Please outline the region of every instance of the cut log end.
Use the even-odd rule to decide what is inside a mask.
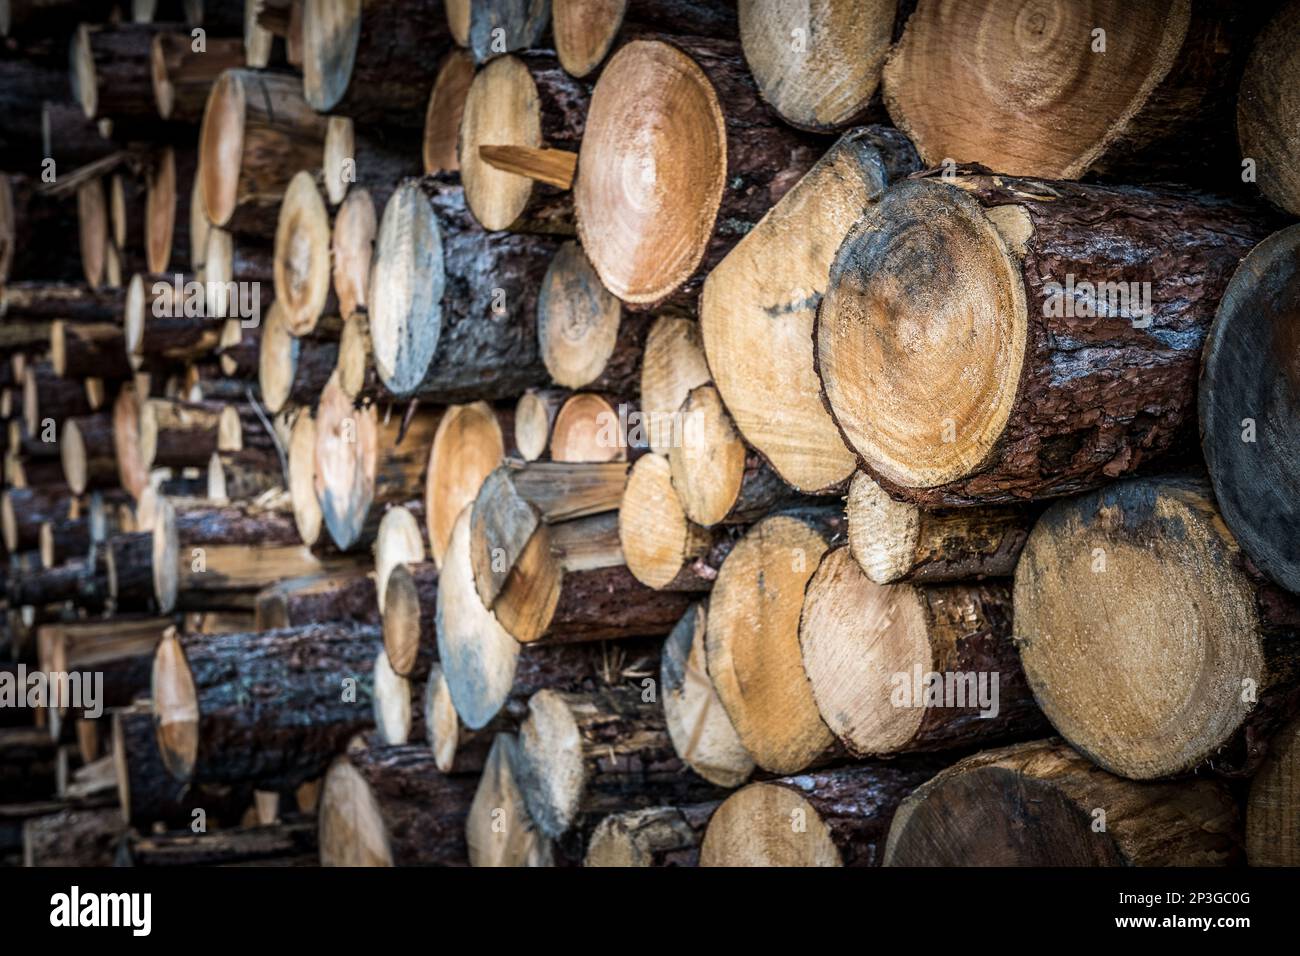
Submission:
[[[425,693],[425,720],[427,741],[434,753],[436,765],[441,772],[450,773],[454,769],[459,748],[461,728],[460,720],[440,665],[434,664],[430,671]]]
[[[173,631],[160,642],[155,653],[152,674],[151,691],[158,749],[165,766],[178,780],[187,781],[192,777],[199,750],[199,712],[196,686],[182,647]]]
[[[543,456],[549,444],[550,432],[555,409],[551,396],[530,388],[518,401],[514,415],[514,440],[516,448],[525,461],[535,461]]]
[[[387,746],[407,744],[411,732],[413,712],[411,683],[408,678],[397,673],[391,664],[386,649],[381,647],[375,659],[373,674],[374,687],[375,721],[379,737]]]
[[[596,380],[604,370],[617,342],[622,313],[621,303],[604,286],[581,247],[575,242],[566,242],[557,251],[547,271],[538,300],[538,338],[543,360],[555,383],[566,388],[582,388]]]
[[[535,826],[529,814],[517,780],[515,768],[519,760],[517,738],[512,734],[498,734],[493,742],[467,818],[466,831],[470,862],[473,867],[518,867],[551,866],[553,862],[551,843]]]
[[[341,3],[328,0],[304,0],[302,23],[303,93],[308,103],[319,112],[328,112],[336,106],[347,91],[350,83],[362,27],[363,3],[357,0]]]
[[[286,329],[294,336],[306,335],[315,328],[330,292],[331,268],[330,254],[331,228],[329,216],[312,173],[302,170],[294,175],[281,203],[274,245],[274,272],[275,302],[281,307]]]
[[[922,515],[918,506],[893,500],[869,475],[859,472],[851,483],[846,511],[849,523],[849,539],[853,554],[870,580],[883,584],[899,580],[911,571],[921,528]]]
[[[651,588],[665,588],[675,580],[692,551],[692,527],[686,516],[672,483],[670,465],[664,456],[649,454],[639,458],[631,470],[619,512],[619,536],[628,569],[639,581]]]
[[[453,528],[463,509],[474,501],[486,477],[500,465],[505,453],[505,438],[499,421],[491,406],[483,402],[449,407],[439,424],[430,452],[424,499],[430,549],[434,562],[441,565],[448,547]]]
[[[379,430],[377,412],[373,407],[357,410],[339,385],[336,373],[322,391],[315,418],[314,484],[324,523],[336,545],[345,551],[359,540],[373,499],[378,459]]]
[[[339,757],[331,766],[326,775],[319,805],[321,866],[344,866],[391,867],[394,863],[384,819],[369,783],[346,757]]]
[[[579,393],[570,397],[561,407],[554,420],[550,437],[551,459],[558,462],[593,463],[626,460],[628,452],[624,434],[619,427],[621,417],[619,411],[603,396],[593,393]]]
[[[330,116],[327,121],[324,148],[323,177],[327,196],[330,204],[336,206],[343,202],[350,189],[350,185],[356,178],[355,158],[356,154],[356,141],[355,124],[351,118],[340,116]]]
[[[147,193],[144,225],[145,229],[145,248],[147,269],[154,274],[165,273],[172,260],[173,242],[178,201],[178,192],[175,150],[169,146],[161,151],[147,181]]]
[[[673,483],[686,516],[697,524],[708,527],[726,519],[740,496],[749,453],[715,387],[706,385],[692,389],[674,421],[674,435],[669,456]]]
[[[472,55],[462,49],[455,49],[447,55],[440,68],[429,98],[422,141],[422,149],[424,172],[429,175],[459,171],[458,143],[465,100],[474,77],[475,68]]]
[[[332,246],[333,264],[332,268],[333,284],[341,316],[350,321],[367,303],[370,272],[377,229],[377,220],[373,201],[369,192],[363,188],[351,189],[335,217]],[[345,374],[344,388],[355,394],[360,389],[370,357],[368,323],[361,366]],[[341,351],[347,347],[347,329],[345,325]]]
[[[627,0],[600,0],[594,3],[583,0],[552,0],[552,24],[554,43],[559,60],[566,72],[575,77],[585,77],[592,73],[607,55],[619,33],[627,5]]]
[[[593,93],[581,150],[580,172],[574,189],[580,239],[604,285],[624,302],[651,305],[669,296],[697,270],[712,234],[726,178],[726,128],[714,86],[693,59],[677,48],[664,42],[637,40],[624,45],[608,62]]]
[[[290,498],[296,526],[304,544],[311,546],[318,541],[323,521],[323,516],[316,490],[315,479],[316,431],[315,419],[309,410],[304,410],[297,416],[291,429],[288,453],[288,477]]]
[[[722,803],[711,819],[701,847],[700,865],[710,867],[730,866],[751,867],[839,867],[844,865],[839,849],[818,809],[793,788],[767,783],[754,783],[738,791]],[[804,820],[804,827],[792,827],[791,820]]]
[[[199,164],[204,210],[209,221],[216,226],[225,226],[233,215],[237,202],[244,141],[246,91],[239,71],[227,71],[221,75],[212,87],[201,126],[199,149]]]
[[[388,576],[383,611],[383,636],[385,649],[392,668],[398,674],[410,674],[419,652],[421,637],[421,607],[420,596],[413,577],[405,564],[399,564],[391,570]]]

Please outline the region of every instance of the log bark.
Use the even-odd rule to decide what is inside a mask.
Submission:
[[[304,95],[313,108],[321,112],[335,112],[369,123],[419,127],[427,93],[435,78],[437,63],[452,42],[442,4],[429,0],[420,0],[398,6],[378,0],[363,0],[346,11],[324,0],[304,0],[302,26]]]
[[[112,865],[114,848],[124,829],[117,810],[113,808],[84,810],[64,810],[57,813],[28,820],[24,825],[23,844],[23,865],[29,867],[87,867]]]
[[[84,324],[119,323],[123,312],[125,292],[121,289],[91,289],[83,283],[39,281],[6,283],[0,298],[0,312],[6,323],[19,320],[52,321],[62,319],[74,329]],[[36,244],[48,252],[53,247],[44,243],[28,226],[20,226],[24,244]]]
[[[243,39],[239,37],[205,37],[203,50],[195,51],[193,37],[188,33],[161,30],[153,35],[150,50],[150,66],[155,108],[159,117],[195,124],[201,121],[212,85],[226,69],[240,69],[246,65]]]
[[[322,621],[354,622],[359,624],[376,625],[380,623],[375,594],[373,576],[359,568],[353,570],[289,580],[272,585],[258,593],[255,610],[257,630],[299,626]]]
[[[8,299],[8,280],[57,280],[70,283],[87,282],[78,253],[79,228],[75,205],[64,199],[51,197],[39,191],[39,183],[31,177],[19,174],[0,175],[0,286],[7,286],[4,295]]]
[[[423,746],[384,747],[372,741],[356,743],[330,767],[321,799],[321,864],[327,866],[467,866],[465,823],[476,785],[473,778],[446,776],[436,768],[432,754]]]
[[[486,0],[486,2],[468,3],[468,10],[463,14],[464,30],[463,35],[457,34],[457,25],[450,27],[458,43],[468,47],[477,63],[483,64],[500,54],[529,49],[538,46],[546,31],[549,19],[549,5],[543,0]]]
[[[584,861],[586,867],[693,867],[699,865],[700,847],[709,819],[718,806],[715,801],[678,807],[655,807],[612,814],[604,818],[597,826],[590,839]]]
[[[306,820],[196,834],[166,834],[147,836],[131,833],[118,845],[114,865],[142,867],[198,866],[319,866],[317,827],[314,821]]]
[[[1200,479],[1171,478],[1156,481],[1134,480],[1052,506],[1034,527],[1016,572],[1015,625],[1023,668],[1041,708],[1058,732],[1100,766],[1128,778],[1149,779],[1187,773],[1202,765],[1226,775],[1251,774],[1267,751],[1269,735],[1296,709],[1300,661],[1294,637],[1300,627],[1300,603],[1263,578],[1244,555],[1216,509],[1208,486]],[[1159,681],[1160,695],[1150,695],[1147,680]],[[1169,667],[1172,660],[1196,662],[1195,666]],[[1099,626],[1097,608],[1106,608],[1104,627]],[[1144,640],[1136,643],[1123,636],[1141,632]],[[1152,675],[1134,683],[1132,674]],[[1148,582],[1135,591],[1134,581]]]
[[[69,518],[53,521],[47,521],[42,524],[39,536],[39,551],[42,566],[47,569],[55,567],[67,560],[85,558],[91,549],[90,527],[88,519],[83,517]]]
[[[197,782],[248,783],[263,789],[291,788],[320,775],[349,738],[372,725],[370,673],[379,636],[376,628],[339,624],[316,624],[263,632],[181,636],[163,640],[155,660],[152,697],[160,751],[167,768],[179,779]]]
[[[432,562],[403,563],[392,569],[387,578],[383,617],[383,639],[388,660],[394,672],[401,677],[412,677],[419,663],[436,645],[435,615],[437,604],[438,567]],[[428,659],[423,662],[427,670]]]
[[[71,75],[73,95],[88,118],[156,119],[158,115],[153,93],[151,70],[151,44],[158,31],[153,25],[139,24],[95,25],[82,23],[74,33],[71,51]]]
[[[127,362],[122,327],[117,321],[84,323],[57,319],[50,323],[50,353],[52,366],[56,374],[68,378],[81,378],[94,377],[102,379],[119,380],[129,378],[132,370]]]
[[[265,318],[260,338],[258,356],[258,378],[261,395],[268,412],[274,414],[297,405],[308,405],[318,398],[333,374],[337,365],[340,348],[337,340],[294,337],[287,314],[278,297],[272,304]]]
[[[106,543],[107,584],[115,612],[144,608],[151,605],[154,599],[153,584],[153,534],[147,530],[113,535]]]
[[[1300,837],[1298,833],[1295,795],[1297,787],[1297,772],[1300,768],[1300,720],[1293,720],[1278,732],[1270,744],[1270,752],[1250,784],[1246,803],[1245,842],[1247,861],[1251,866],[1294,866],[1300,859]]]
[[[558,839],[587,816],[638,807],[698,802],[716,795],[718,788],[690,772],[678,759],[670,741],[661,707],[654,701],[645,701],[640,690],[630,688],[579,694],[542,689],[529,700],[529,715],[520,727],[519,781],[530,815],[544,834]]]
[[[609,60],[592,95],[575,188],[575,205],[581,242],[606,287],[632,308],[693,307],[705,276],[815,161],[818,153],[803,137],[776,121],[759,96],[735,41],[680,37],[632,40]],[[620,170],[653,167],[655,176],[629,177]]]
[[[162,467],[179,468],[206,466],[212,454],[220,449],[221,417],[226,405],[216,402],[193,403],[164,399],[148,399],[141,408],[140,427],[141,458],[147,469]]]
[[[854,461],[823,402],[815,364],[812,333],[835,251],[858,218],[876,202],[889,185],[919,168],[919,160],[907,139],[892,128],[873,126],[846,132],[736,245],[705,280],[699,304],[699,331],[712,379],[742,436],[790,485],[806,493],[837,493],[853,472]],[[658,410],[672,414],[677,408],[655,405]]]
[[[115,448],[112,416],[108,412],[95,415],[69,418],[64,421],[59,445],[64,478],[70,489],[76,494],[82,494],[89,490],[116,487],[119,481],[119,472]]]
[[[537,350],[536,323],[537,288],[555,249],[555,240],[541,236],[485,232],[470,220],[461,189],[430,179],[403,182],[385,208],[376,244],[369,313],[374,356],[380,379],[393,395],[442,402],[504,398],[545,381],[546,373]]]
[[[0,524],[3,528],[5,550],[11,555],[37,548],[39,544],[41,525],[47,521],[57,521],[71,516],[72,492],[65,486],[21,489],[9,488],[0,493]]]
[[[827,402],[846,442],[887,491],[929,507],[1018,501],[1076,493],[1171,458],[1190,437],[1198,359],[1216,306],[1238,262],[1272,225],[1269,215],[1232,201],[1160,188],[1094,186],[994,177],[977,170],[953,177],[914,179],[887,193],[844,241],[831,268],[828,291],[819,308],[815,338],[818,369]],[[923,329],[930,347],[915,351],[898,337]]]
[[[1199,390],[1201,443],[1218,507],[1241,547],[1259,569],[1293,593],[1300,593],[1300,549],[1290,531],[1300,519],[1300,473],[1300,425],[1291,411],[1300,399],[1300,387],[1291,358],[1300,343],[1295,333],[1293,303],[1300,290],[1300,276],[1295,261],[1300,229],[1292,226],[1266,239],[1242,261],[1223,295],[1204,350]],[[1270,346],[1261,354],[1257,344],[1267,342]]]
[[[1212,780],[1142,785],[1110,775],[1056,740],[1027,743],[976,754],[937,775],[907,798],[895,813],[884,853],[885,866],[1224,866],[1240,859],[1240,813],[1226,788]],[[1097,826],[1099,808],[1104,811],[1104,831]]]
[[[92,410],[83,384],[80,380],[65,379],[56,374],[51,363],[47,361],[28,363],[23,378],[23,420],[30,435],[41,435],[47,428],[47,423],[52,422],[56,425],[71,417],[85,415]]]
[[[550,51],[525,51],[495,58],[476,74],[465,98],[458,150],[458,164],[467,207],[484,229],[569,234],[574,231],[572,194],[567,186],[559,186],[501,169],[479,151],[481,147],[521,147],[527,150],[557,150],[573,155],[581,141],[590,97],[590,86],[566,74]]]
[[[285,491],[285,481],[281,458],[275,450],[255,447],[232,451],[216,451],[212,455],[207,468],[208,486],[208,497],[215,503],[219,503],[256,498],[270,491]]]

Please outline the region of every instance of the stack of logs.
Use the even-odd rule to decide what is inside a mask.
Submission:
[[[0,860],[37,865],[1211,865],[1300,863],[1300,224],[1300,155],[1289,110],[1300,95],[1300,0],[1249,5],[1053,2],[1050,17],[1001,0],[631,0],[594,6],[577,0],[249,0],[245,4],[16,0],[0,5],[0,414],[5,420],[0,718]]]

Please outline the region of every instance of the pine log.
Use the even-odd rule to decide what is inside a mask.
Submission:
[[[113,251],[109,238],[109,223],[108,200],[103,179],[98,176],[90,176],[79,182],[75,189],[76,200],[78,245],[84,281],[95,290],[105,285],[111,288],[121,285],[120,267],[114,270],[110,261]]]
[[[707,591],[711,589],[722,563],[744,531],[743,527],[732,525],[706,528],[689,520],[672,482],[670,464],[663,456],[651,454],[640,457],[631,469],[619,508],[619,538],[628,569],[639,582],[655,589],[682,591]]]
[[[275,450],[263,448],[246,448],[235,451],[214,451],[207,466],[208,498],[218,504],[236,500],[256,498],[270,492],[284,492],[285,481],[281,458]]]
[[[23,378],[23,419],[29,434],[42,436],[69,417],[87,415],[91,410],[83,384],[77,380],[63,378],[56,374],[50,361],[40,361],[27,364]]]
[[[39,279],[81,283],[88,281],[77,255],[78,219],[73,203],[41,193],[38,181],[26,175],[11,174],[0,176],[0,290],[6,287],[10,279],[33,280]],[[5,299],[10,298],[4,289]]]
[[[73,500],[71,490],[65,486],[20,489],[8,488],[0,493],[0,526],[3,530],[4,549],[11,555],[37,548],[39,544],[41,526],[47,521],[57,521],[72,515]]]
[[[188,833],[142,836],[136,833],[129,833],[117,847],[114,865],[141,867],[188,866],[318,866],[319,862],[317,825],[312,819],[288,823],[238,828],[198,834]]]
[[[381,615],[386,611],[387,587],[389,578],[396,569],[404,564],[425,562],[426,550],[419,520],[413,507],[397,505],[387,511],[380,522],[373,549],[374,559],[376,604]]]
[[[538,298],[538,340],[542,358],[553,381],[562,387],[633,395],[639,384],[641,360],[646,336],[653,319],[644,313],[625,312],[619,300],[603,286],[591,263],[575,241],[561,244],[547,270]]]
[[[287,188],[280,206],[273,255],[275,305],[279,307],[286,330],[294,336],[306,335],[314,330],[329,297],[331,272],[330,253],[331,227],[328,213],[312,172],[303,170],[294,175]]]
[[[125,276],[144,270],[146,266],[146,207],[147,185],[145,181],[143,164],[134,162],[125,164],[107,178],[109,210],[110,243],[118,279],[108,280],[110,285],[122,285]]]
[[[467,817],[466,830],[469,865],[476,867],[549,867],[555,864],[552,843],[532,821],[518,783],[519,747],[515,734],[499,733],[494,738]]]
[[[206,316],[217,319],[233,316],[256,320],[263,309],[263,291],[269,292],[274,280],[274,251],[264,238],[275,233],[272,226],[269,233],[252,236],[235,234],[224,228],[213,228],[209,231],[207,252],[205,256]]]
[[[313,411],[309,408],[300,409],[293,421],[288,442],[287,457],[287,481],[294,520],[301,540],[307,547],[316,547],[322,544],[323,512],[316,492],[315,479],[315,461],[316,429]]]
[[[1270,216],[1232,201],[1160,188],[1116,187],[1013,179],[972,171],[968,174],[910,180],[887,193],[854,228],[838,251],[815,327],[817,362],[827,402],[846,442],[889,492],[927,506],[1006,502],[1076,493],[1168,458],[1191,436],[1198,360],[1214,311],[1238,262],[1272,225]],[[911,344],[919,334],[929,344],[922,350]]]
[[[424,494],[427,530],[432,560],[440,565],[444,558],[453,527],[462,510],[474,502],[488,476],[504,462],[511,444],[501,420],[506,417],[483,401],[469,404],[448,406],[440,422],[430,449]]]
[[[321,621],[334,621],[373,625],[380,623],[375,594],[373,577],[363,568],[287,580],[270,586],[258,593],[255,609],[257,630],[300,626]]]
[[[263,322],[258,352],[258,379],[262,399],[268,412],[274,414],[296,405],[310,404],[320,395],[333,374],[338,361],[339,345],[337,341],[295,337],[282,300],[277,297],[268,310]]]
[[[927,583],[1011,576],[1024,545],[1035,515],[1033,510],[1014,506],[971,507],[955,509],[925,510],[911,503],[893,500],[868,474],[858,471],[851,482],[846,507],[849,547],[868,578],[881,585],[906,580]]]
[[[106,578],[97,581],[97,566],[94,560],[83,557],[69,559],[60,565],[42,570],[30,569],[8,578],[8,599],[11,606],[40,608],[72,601],[90,611],[102,610],[104,603],[103,597],[107,590]],[[39,565],[39,555],[35,561]]]
[[[171,621],[165,618],[116,616],[105,620],[43,625],[38,632],[40,645],[39,662],[42,669],[53,674],[82,675],[83,695],[56,704],[52,701],[48,710],[50,733],[57,739],[64,721],[84,717],[99,719],[105,709],[128,706],[136,697],[148,689],[150,666],[157,647]],[[95,696],[89,699],[83,686],[93,678]]]
[[[227,378],[248,381],[257,380],[259,373],[259,358],[262,324],[253,325],[237,318],[227,318],[223,324],[216,350],[221,370]]]
[[[116,808],[64,810],[48,816],[32,818],[24,824],[23,843],[23,865],[29,867],[88,867],[112,865],[114,848],[124,828]]]
[[[126,358],[122,328],[119,322],[74,322],[64,319],[57,319],[50,323],[49,343],[51,364],[56,375],[68,378],[96,377],[101,379],[118,380],[128,378],[132,372]]]
[[[700,845],[710,818],[719,805],[716,801],[675,807],[655,807],[612,814],[601,820],[590,839],[584,862],[586,867],[641,867],[698,866]]]
[[[1295,329],[1295,304],[1300,293],[1300,273],[1296,265],[1300,228],[1292,226],[1266,239],[1243,260],[1222,298],[1205,347],[1199,391],[1201,443],[1218,506],[1238,543],[1256,567],[1293,593],[1300,593],[1300,546],[1293,531],[1300,520],[1300,424],[1293,413],[1300,399],[1300,382],[1292,359],[1300,345]]]
[[[62,319],[74,329],[83,325],[120,322],[124,306],[124,292],[120,289],[93,290],[83,283],[38,281],[34,282],[8,282],[0,293],[0,313],[6,324],[19,320],[52,321]],[[18,234],[24,238],[23,246],[38,243],[47,253],[53,246],[44,243],[40,237],[24,226]]]
[[[755,524],[724,559],[711,595],[707,626],[707,669],[718,696],[741,741],[759,767],[774,773],[797,773],[822,759],[836,742],[821,716],[804,672],[799,645],[799,618],[803,607],[805,587],[826,550],[842,531],[842,514],[832,510],[810,509],[770,516]]]
[[[707,610],[703,603],[691,606],[665,641],[661,657],[660,676],[665,717],[669,735],[679,759],[699,776],[720,787],[732,788],[743,784],[753,772],[756,764],[744,747],[723,707],[706,669]]]
[[[1245,839],[1247,862],[1252,866],[1295,866],[1300,859],[1300,820],[1297,813],[1300,806],[1297,775],[1300,769],[1300,718],[1284,726],[1271,741],[1269,754],[1250,784],[1246,806]]]
[[[591,99],[575,188],[575,204],[580,240],[605,286],[631,307],[650,308],[674,304],[692,308],[706,274],[816,160],[816,150],[773,117],[759,98],[736,41],[674,37],[631,41],[619,50],[604,68]],[[654,170],[654,175],[627,175],[629,169]]]
[[[79,102],[88,118],[156,119],[157,115],[152,86],[150,47],[158,30],[151,25],[137,24],[100,25],[83,23],[75,31],[71,49],[71,77],[73,97]]]
[[[160,644],[154,667],[152,698],[160,751],[165,765],[177,779],[197,782],[248,783],[263,788],[291,788],[320,775],[349,738],[373,724],[370,673],[379,636],[376,628],[334,623],[323,623],[273,631],[170,637]]]
[[[272,235],[279,204],[293,175],[302,170],[316,170],[322,166],[327,119],[316,114],[304,98],[302,84],[296,76],[245,70],[226,70],[212,87],[204,114],[199,149],[204,208],[211,223],[226,230],[265,236]]]
[[[304,0],[302,17],[303,89],[308,103],[319,112],[335,112],[367,122],[418,127],[423,118],[422,107],[436,75],[437,62],[452,43],[441,2],[421,0],[396,5],[379,0],[363,0],[343,6],[326,0]]]
[[[148,171],[145,222],[145,259],[147,271],[155,274],[167,271],[169,267],[179,268],[188,256],[192,269],[199,266],[193,260],[193,246],[197,241],[207,242],[202,230],[194,228],[193,185],[197,180],[197,156],[193,149],[178,150],[171,146],[165,146],[156,153]]]
[[[580,392],[570,395],[562,404],[553,421],[549,440],[551,460],[555,462],[584,463],[623,462],[648,450],[645,436],[635,404],[627,400],[592,392]]]
[[[119,613],[125,610],[140,609],[151,605],[154,599],[153,582],[153,536],[151,531],[139,531],[112,535],[106,543],[107,585],[114,609]]]
[[[1266,753],[1268,736],[1295,706],[1300,663],[1294,638],[1300,625],[1300,603],[1263,578],[1244,556],[1213,503],[1209,488],[1200,479],[1130,481],[1052,506],[1035,525],[1016,571],[1015,626],[1023,668],[1041,708],[1058,732],[1099,765],[1126,778],[1148,779],[1188,772],[1207,762],[1217,773],[1251,773]],[[1159,680],[1160,695],[1151,695],[1149,682]],[[1136,595],[1132,581],[1148,582]]]
[[[218,343],[222,331],[227,289],[223,280],[213,278],[214,285],[206,289],[178,273],[168,276],[147,276],[138,273],[129,280],[125,312],[124,341],[128,361],[137,370],[191,362],[208,358]],[[214,300],[207,300],[205,293],[215,296]],[[209,308],[210,301],[218,307]]]
[[[58,520],[49,520],[42,523],[39,534],[39,544],[38,549],[42,566],[47,569],[52,568],[70,559],[86,557],[91,548],[89,519],[85,517],[68,517]]]
[[[827,494],[837,491],[850,476],[855,464],[823,402],[815,365],[812,336],[818,305],[826,290],[828,270],[840,243],[860,216],[875,203],[890,183],[918,169],[919,161],[907,140],[894,129],[873,126],[845,133],[739,242],[706,278],[699,304],[699,331],[713,381],[743,438],[792,486],[806,493]],[[683,394],[674,406],[655,404],[654,409],[672,414],[683,401]],[[643,405],[651,407],[643,391]]]
[[[514,444],[519,455],[526,461],[535,461],[546,457],[552,428],[558,411],[570,394],[567,390],[555,388],[528,388],[520,398],[514,410]]]
[[[149,468],[145,463],[140,445],[140,401],[135,385],[129,382],[123,384],[115,400],[112,411],[113,423],[114,449],[120,483],[127,493],[138,499],[148,482]]]
[[[245,66],[244,44],[241,37],[204,37],[202,49],[196,49],[196,40],[188,33],[162,29],[153,36],[150,49],[151,77],[155,104],[159,117],[197,124],[202,119],[209,92],[213,84],[226,69],[239,69]]]
[[[567,185],[559,186],[498,168],[485,154],[489,147],[521,147],[527,150],[561,151],[574,157],[582,138],[590,94],[590,86],[566,74],[550,51],[524,51],[495,58],[475,75],[464,102],[458,149],[458,163],[466,204],[484,229],[570,234],[574,231],[572,195]]]
[[[536,322],[537,290],[557,244],[544,236],[484,232],[469,217],[461,189],[430,179],[404,181],[386,205],[376,242],[369,312],[375,363],[382,382],[394,395],[443,402],[504,398],[545,380],[546,374],[537,351]]]
[[[119,471],[115,451],[113,421],[109,412],[95,415],[69,418],[64,421],[59,446],[64,477],[67,484],[74,493],[80,495],[91,489],[115,487],[119,481]]]
[[[934,777],[906,799],[894,815],[882,861],[889,866],[1223,866],[1240,858],[1239,812],[1230,794],[1220,783],[1205,779],[1176,783],[1137,783],[1110,775],[1058,741],[1046,739],[973,755]]]
[[[594,72],[617,42],[645,33],[669,33],[734,40],[738,32],[736,4],[727,0],[607,0],[595,5],[578,0],[551,0],[553,40],[561,65],[573,76],[584,77]],[[785,35],[787,43],[792,39],[788,31]]]
[[[424,677],[432,659],[431,647],[426,648],[421,677],[398,675],[390,664],[386,650],[382,646],[376,654],[373,668],[375,739],[380,743],[388,746],[405,745],[414,741],[423,741],[426,736],[423,720]]]
[[[465,100],[475,72],[473,57],[468,51],[457,47],[447,53],[440,64],[429,96],[422,139],[423,174],[429,175],[459,172],[458,144]]]
[[[431,752],[419,745],[385,747],[372,740],[356,742],[332,764],[327,774],[319,812],[322,866],[464,866],[468,864],[464,827],[477,782],[472,778],[443,775],[436,767]]]
[[[423,724],[425,731],[425,741],[433,752],[438,769],[447,774],[481,773],[488,764],[491,746],[497,734],[496,724],[507,722],[500,719],[477,731],[468,727],[460,720],[440,663],[432,662],[424,687],[423,702]]]
[[[221,429],[222,414],[226,406],[217,402],[192,403],[165,399],[148,399],[140,408],[140,455],[146,469],[163,467],[178,468],[206,466],[213,452],[233,445],[233,436],[223,436]]]
[[[568,694],[544,688],[529,700],[529,715],[520,728],[519,781],[530,815],[542,831],[554,839],[562,836],[585,816],[645,806],[696,802],[714,795],[718,789],[686,769],[677,757],[668,735],[662,708],[635,688]]]
[[[338,206],[353,189],[368,191],[377,209],[382,209],[400,183],[408,177],[420,175],[422,168],[418,155],[419,144],[413,141],[409,131],[388,129],[372,126],[358,126],[351,117],[330,116],[325,143],[323,176],[325,193],[330,205]]]
[[[439,410],[420,408],[408,417],[391,408],[382,420],[374,405],[357,410],[338,384],[338,374],[332,374],[321,395],[315,418],[314,486],[325,524],[335,545],[343,551],[372,540],[386,506],[420,497],[429,445],[440,419]]]

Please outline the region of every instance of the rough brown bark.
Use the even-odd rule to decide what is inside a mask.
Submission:
[[[375,594],[374,579],[366,570],[349,571],[285,581],[267,588],[258,594],[255,609],[258,630],[299,626],[324,621],[355,622],[361,624],[377,625],[380,621]]]
[[[613,814],[606,817],[598,824],[591,837],[584,861],[584,866],[694,867],[699,864],[700,847],[709,819],[719,804],[714,802],[675,807],[656,807]]]
[[[40,193],[37,179],[19,173],[0,177],[0,285],[9,279],[34,280],[52,280],[81,283],[85,281],[78,249],[78,227],[76,203],[65,197],[57,198]]]
[[[143,608],[152,604],[154,598],[153,577],[152,533],[148,531],[123,533],[114,535],[105,542],[109,592],[115,612]]]

